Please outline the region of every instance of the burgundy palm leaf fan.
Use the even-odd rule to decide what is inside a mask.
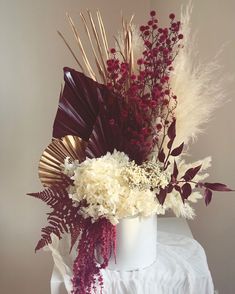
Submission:
[[[121,113],[120,99],[104,85],[98,83],[81,73],[71,68],[65,67],[64,70],[64,77],[65,85],[60,97],[58,108],[53,127],[53,138],[62,138],[68,135],[76,136],[89,143],[85,151],[86,155],[91,158],[95,157],[96,158],[106,154],[108,152],[113,152],[114,149],[125,152],[131,159],[141,162],[144,160],[144,155],[141,146],[130,146],[130,139],[126,135],[126,127],[121,120],[120,111]]]

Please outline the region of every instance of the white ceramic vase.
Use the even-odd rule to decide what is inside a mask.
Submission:
[[[154,263],[157,257],[157,216],[156,215],[149,217],[133,217],[122,219],[116,227],[117,231],[117,239],[116,262],[113,254],[111,257],[108,266],[108,270],[124,271],[128,271],[142,269],[149,266]]]

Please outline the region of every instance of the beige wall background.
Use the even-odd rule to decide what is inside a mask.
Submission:
[[[52,266],[50,254],[41,251],[35,255],[33,250],[40,235],[40,229],[45,223],[45,213],[48,209],[40,202],[25,196],[26,192],[39,191],[41,186],[37,177],[37,166],[41,153],[49,142],[61,84],[63,66],[75,66],[75,63],[56,33],[57,29],[61,30],[74,45],[73,39],[65,19],[66,10],[76,19],[81,10],[100,8],[110,37],[116,32],[120,23],[120,9],[127,16],[136,13],[136,23],[141,23],[151,7],[155,7],[161,14],[162,21],[170,11],[179,13],[181,4],[187,1],[159,0],[146,1],[70,0],[43,0],[39,1],[23,0],[0,0],[0,137],[0,190],[0,294],[50,294],[49,283]],[[235,194],[215,195],[212,204],[207,208],[201,203],[197,205],[197,218],[190,225],[196,239],[204,246],[216,287],[223,294],[233,294],[235,287],[235,259],[234,255],[235,241],[234,227],[235,221]],[[231,0],[194,1],[194,9],[192,17],[193,30],[198,30],[198,44],[202,60],[208,60],[214,56],[223,43],[229,41],[221,57],[223,68],[221,75],[225,73],[234,74],[235,64],[234,51],[235,47],[234,24],[235,1]],[[213,169],[211,169],[211,181],[218,179],[234,187],[235,162],[233,153],[235,143],[233,113],[235,102],[235,85],[231,82],[227,89],[231,101],[217,111],[215,118],[207,128],[207,132],[191,148],[192,160],[211,154],[213,158]]]

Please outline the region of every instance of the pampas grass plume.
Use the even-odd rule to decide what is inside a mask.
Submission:
[[[195,41],[195,37],[192,37],[190,25],[190,22],[192,10],[192,5],[191,2],[181,14],[182,32],[184,36],[183,42],[185,46],[180,51],[174,62],[174,70],[171,76],[171,85],[172,91],[178,98],[178,104],[175,112],[176,114],[176,135],[175,145],[180,145],[183,141],[187,145],[190,141],[194,141],[197,137],[204,129],[205,124],[210,120],[215,109],[220,106],[225,97],[225,92],[223,88],[225,79],[221,78],[221,68],[218,63],[218,54],[211,62],[204,64],[194,60],[198,59],[197,48]]]

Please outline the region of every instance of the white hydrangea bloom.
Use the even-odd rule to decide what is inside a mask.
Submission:
[[[63,173],[70,177],[72,177],[76,168],[77,168],[78,165],[79,167],[79,161],[77,160],[73,161],[69,158],[71,157],[66,157],[64,161],[64,164],[61,165],[61,169]]]
[[[106,218],[114,225],[118,223],[120,219],[138,215],[146,217],[155,214],[165,214],[165,211],[172,210],[177,217],[194,218],[194,209],[190,206],[190,202],[196,203],[203,196],[198,192],[194,191],[183,204],[181,195],[175,190],[168,194],[163,205],[158,202],[156,195],[159,191],[159,189],[167,186],[171,179],[171,170],[172,166],[165,172],[161,164],[154,158],[150,161],[148,161],[139,166],[134,161],[130,161],[127,155],[122,152],[114,151],[113,154],[109,153],[99,158],[87,159],[81,163],[77,161],[73,162],[67,157],[62,168],[64,173],[70,177],[75,183],[68,188],[69,195],[74,201],[75,205],[84,200],[87,205],[81,209],[81,213],[86,217],[91,217],[94,221],[102,217]],[[203,171],[210,166],[211,158],[209,157],[189,165],[182,160],[177,163],[179,171],[179,178],[183,176],[186,170],[193,166],[203,165],[200,171],[195,177],[195,181],[202,181],[209,175]]]
[[[95,221],[101,217],[105,217],[114,225],[118,223],[119,219],[136,215],[145,216],[149,216],[158,213],[164,213],[163,209],[156,197],[155,192],[150,190],[153,179],[149,176],[149,172],[142,167],[137,165],[129,160],[128,156],[122,152],[115,151],[111,154],[109,153],[99,158],[87,159],[79,165],[76,161],[73,165],[67,158],[64,167],[64,171],[69,174],[75,185],[69,189],[70,196],[76,204],[83,200],[87,202],[87,207],[83,207],[81,213],[86,217],[90,217]],[[162,180],[164,185],[166,180],[161,174],[159,168],[159,179],[157,183],[159,186]]]

